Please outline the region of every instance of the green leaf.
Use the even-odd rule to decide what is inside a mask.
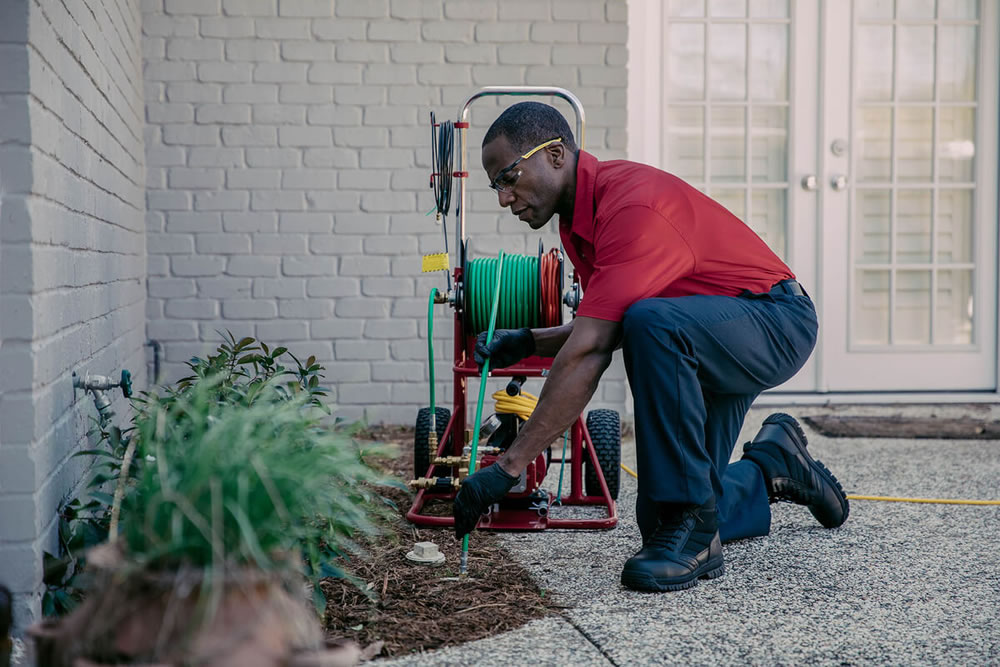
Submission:
[[[105,505],[110,507],[114,502],[112,495],[104,492],[93,491],[88,494],[92,499],[99,501]]]
[[[110,452],[105,450],[95,449],[90,449],[86,450],[82,450],[75,453],[71,456],[74,457],[87,455],[94,456],[105,456],[117,461],[119,459],[114,454]]]
[[[286,347],[280,347],[275,348],[271,355],[270,355],[272,359],[276,358],[280,356],[288,351]]]
[[[237,364],[245,364],[254,362],[258,359],[256,354],[249,354],[240,358],[237,362]]]
[[[318,584],[313,586],[312,597],[313,602],[318,615],[322,616],[325,614],[327,603],[326,597]]]

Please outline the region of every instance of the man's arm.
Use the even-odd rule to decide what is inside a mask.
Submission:
[[[621,322],[578,316],[571,325],[539,331],[553,332],[535,340],[539,355],[551,343],[561,342],[561,347],[555,357],[547,380],[543,386],[537,406],[509,449],[500,457],[498,464],[511,475],[517,475],[559,435],[565,431],[580,415],[596,389],[599,379],[608,366],[620,336]],[[559,341],[564,329],[569,331],[563,342]]]
[[[537,329],[532,329],[531,331],[535,344],[535,355],[542,357],[555,357],[567,340],[572,332],[574,327],[575,319],[566,324],[556,327]]]

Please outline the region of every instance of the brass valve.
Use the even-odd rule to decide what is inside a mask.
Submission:
[[[435,457],[431,462],[436,465],[457,466],[461,466],[467,469],[470,462],[470,457],[466,456],[450,456],[446,457]]]
[[[443,478],[422,478],[409,481],[408,484],[411,488],[420,489],[428,489],[437,487],[439,480],[447,480],[447,484],[457,490],[461,483],[461,478],[445,477]]]

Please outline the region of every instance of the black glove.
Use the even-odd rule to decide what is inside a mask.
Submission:
[[[519,329],[503,329],[495,331],[492,342],[487,346],[486,342],[487,332],[481,332],[478,336],[473,356],[478,366],[483,367],[486,358],[490,359],[491,368],[498,369],[510,366],[535,353],[535,341],[530,329],[525,328]]]
[[[454,500],[455,535],[460,539],[473,530],[482,515],[495,503],[504,497],[519,481],[520,476],[512,476],[495,463],[484,468],[464,479]]]

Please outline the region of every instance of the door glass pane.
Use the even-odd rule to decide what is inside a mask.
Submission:
[[[897,195],[896,222],[896,263],[929,263],[931,259],[931,240],[932,236],[931,217],[931,191],[924,189],[920,190],[900,190]]]
[[[741,188],[727,189],[723,189],[711,188],[709,195],[737,217],[744,221],[746,220],[745,201],[745,189]]]
[[[674,17],[705,17],[705,0],[671,0],[669,8],[669,16]]]
[[[887,344],[889,340],[889,270],[859,270],[856,274],[854,289],[851,301],[853,305],[852,330],[852,342],[859,344]]]
[[[751,194],[751,213],[750,226],[780,258],[784,259],[786,255],[785,226],[787,190],[781,189],[753,190]]]
[[[710,0],[710,17],[731,18],[742,18],[746,16],[746,0]]]
[[[721,100],[744,100],[746,96],[746,24],[724,24],[711,25],[709,51],[709,93],[712,99]]]
[[[931,307],[931,271],[899,270],[896,275],[895,306],[893,316],[893,342],[903,344],[923,344],[930,343]]]
[[[704,109],[700,106],[671,106],[668,110],[666,127],[667,139],[666,169],[684,179],[700,181],[704,179]]]
[[[788,78],[788,26],[784,24],[751,24],[750,84],[751,100],[782,101],[787,100]]]
[[[933,111],[931,107],[901,107],[897,109],[896,146],[896,168],[897,180],[930,182],[932,178],[932,157]]]
[[[939,109],[937,156],[938,164],[937,180],[948,182],[971,182],[973,178],[973,162],[975,155],[975,110],[971,108],[943,107]]]
[[[756,18],[788,18],[789,14],[788,9],[788,0],[750,0],[749,7],[750,16]]]
[[[956,26],[942,25],[939,29],[938,62],[938,87],[940,99],[944,101],[971,101],[975,99],[976,76],[977,26]]]
[[[963,190],[941,189],[938,193],[938,199],[936,219],[937,239],[937,262],[942,263],[968,263],[972,261],[973,221],[972,217],[973,203],[973,190]]]
[[[864,25],[857,28],[857,46],[856,57],[857,77],[856,84],[859,101],[887,101],[892,98],[893,44],[893,26],[875,25]]]
[[[939,10],[939,17],[943,19],[974,19],[978,17],[978,4],[977,0],[939,0],[938,4]]]
[[[863,182],[880,182],[885,183],[891,181],[891,171],[892,111],[891,107],[865,107],[858,111],[857,133],[855,144],[858,148],[858,181]]]
[[[684,23],[675,23],[670,26],[668,42],[669,84],[667,90],[672,100],[700,100],[704,98],[704,81],[705,51],[704,26],[700,24]]]
[[[901,19],[933,19],[935,15],[935,0],[897,0],[896,14],[896,18]]]
[[[857,195],[858,232],[855,236],[855,261],[860,264],[885,263],[890,262],[890,220],[891,190],[860,190]]]
[[[940,344],[971,344],[973,319],[972,270],[940,270],[937,274],[937,282],[934,324],[934,342]]]
[[[710,178],[712,182],[744,182],[746,177],[745,115],[745,107],[721,106],[713,106],[711,113],[710,140]]]
[[[751,111],[752,123],[751,131],[752,181],[757,182],[784,182],[787,177],[787,161],[788,111],[786,107],[754,106]]]
[[[913,100],[928,101],[933,99],[934,67],[934,26],[897,25],[896,29],[897,33],[899,51],[897,69],[897,86],[899,99],[907,101]]]
[[[866,0],[855,3],[855,9],[860,19],[892,19],[893,15],[893,0]]]

